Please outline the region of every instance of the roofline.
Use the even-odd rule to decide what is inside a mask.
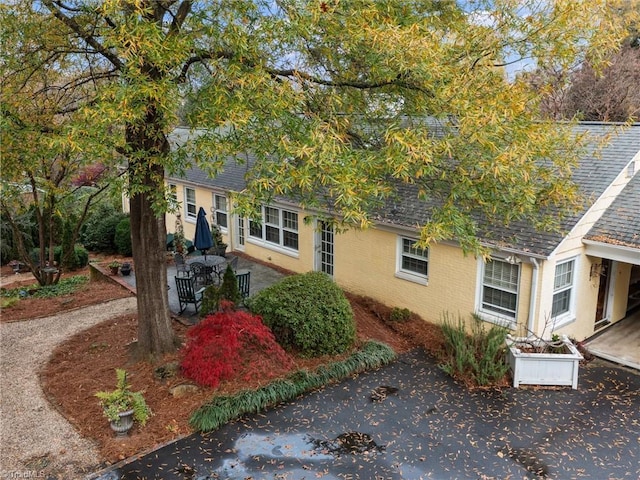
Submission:
[[[617,182],[618,179],[627,175],[630,165],[635,164],[636,161],[640,161],[640,148],[631,159],[627,163],[624,168],[620,171],[616,177],[579,217],[576,221],[571,229],[565,234],[560,242],[556,246],[551,253],[550,256],[557,254],[564,242],[570,237],[572,233],[580,227],[582,227],[581,221],[594,210],[599,201],[607,194],[613,186],[618,187]],[[601,210],[601,214],[593,222],[589,227],[589,231],[603,216],[637,173],[636,171],[632,176],[628,177],[626,182],[621,186],[617,194],[611,197],[611,200],[606,207],[598,206]]]
[[[640,265],[640,249],[625,245],[610,244],[610,243],[595,241],[583,238],[582,241],[586,248],[586,253],[587,255],[599,257],[631,264]]]

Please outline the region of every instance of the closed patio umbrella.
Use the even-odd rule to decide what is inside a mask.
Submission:
[[[201,251],[206,256],[206,251],[213,246],[213,242],[209,225],[204,208],[200,207],[197,217],[194,241],[195,248]]]

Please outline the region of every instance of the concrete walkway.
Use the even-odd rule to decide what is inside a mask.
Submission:
[[[401,357],[398,361],[376,371],[360,375],[257,415],[250,415],[209,434],[195,434],[146,455],[118,465],[88,478],[103,480],[164,479],[313,479],[477,479],[640,479],[640,374],[599,361],[581,368],[579,388],[510,388],[500,391],[470,391],[452,381],[423,352],[415,351]],[[399,389],[381,401],[372,401],[371,393],[383,385]]]

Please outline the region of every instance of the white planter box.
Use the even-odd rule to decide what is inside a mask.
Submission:
[[[508,359],[513,375],[513,386],[517,388],[521,384],[548,385],[571,385],[573,389],[577,389],[579,362],[583,358],[571,341],[566,336],[562,336],[563,343],[570,353],[525,353],[519,348],[529,344],[526,339],[508,336],[506,341],[508,349]]]

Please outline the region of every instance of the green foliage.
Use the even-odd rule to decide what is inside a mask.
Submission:
[[[390,317],[390,322],[405,322],[409,320],[411,316],[411,312],[409,309],[405,308],[394,307],[391,312]]]
[[[102,202],[91,216],[87,220],[82,227],[80,239],[82,244],[90,251],[103,252],[116,252],[117,248],[115,243],[116,229],[120,222],[129,217],[125,214],[120,212],[110,203],[106,202]]]
[[[291,400],[304,393],[321,387],[329,383],[334,382],[356,373],[377,368],[389,363],[397,357],[391,348],[384,344],[372,341],[365,344],[363,348],[344,360],[320,367],[315,371],[300,370],[281,380],[277,380],[264,387],[256,390],[244,391],[232,396],[218,396],[194,412],[190,419],[191,426],[200,431],[209,431],[214,430],[233,419],[248,413],[257,413],[269,406],[282,402]]]
[[[131,232],[130,225],[130,220],[128,216],[122,219],[116,226],[114,237],[114,242],[116,249],[117,253],[124,256],[131,256],[132,254]]]
[[[116,389],[112,391],[103,391],[95,393],[95,396],[100,399],[100,403],[103,408],[104,414],[110,421],[116,421],[119,419],[118,414],[129,410],[134,410],[134,419],[144,426],[152,412],[144,399],[142,392],[133,392],[130,390],[131,386],[127,382],[127,374],[125,370],[121,369],[116,369],[116,376],[117,378]]]
[[[231,266],[232,265],[227,265],[223,278],[222,282],[219,288],[219,300],[227,300],[237,305],[241,304],[242,298],[238,286],[237,278]]]
[[[203,298],[202,303],[200,309],[200,316],[204,318],[205,317],[218,311],[220,302],[219,286],[211,284],[206,287],[203,293]]]
[[[351,347],[355,339],[355,323],[350,305],[343,292],[326,274],[319,272],[309,272],[288,277],[258,293],[246,303],[253,312],[262,316],[266,325],[270,327],[280,344],[285,348],[309,357],[341,353]]]
[[[72,294],[73,293],[85,285],[89,280],[87,276],[77,275],[70,277],[61,279],[57,284],[44,286],[40,287],[32,296],[36,298],[49,298]]]
[[[20,297],[18,296],[5,296],[3,292],[0,302],[0,308],[5,309],[5,308],[9,308],[14,305],[18,303],[20,301]]]
[[[213,224],[211,227],[211,234],[213,243],[213,247],[214,249],[219,248],[226,248],[227,246],[223,239],[222,233],[219,226],[217,224]]]
[[[231,266],[228,264],[223,277],[222,282],[219,286],[213,285],[207,286],[204,292],[202,304],[200,310],[200,316],[204,317],[219,310],[221,302],[225,300],[231,302],[235,305],[239,305],[242,301],[242,297],[239,290],[236,276]]]
[[[89,280],[88,276],[79,275],[63,278],[56,284],[43,286],[36,284],[27,287],[23,287],[8,289],[4,288],[0,290],[0,296],[6,298],[15,299],[26,298],[30,296],[34,298],[50,298],[73,294],[76,291],[86,285]],[[14,304],[13,299],[9,304]]]
[[[442,330],[446,344],[446,357],[440,366],[445,372],[454,377],[471,381],[480,386],[489,385],[503,379],[509,368],[506,362],[506,352],[505,339],[509,329],[496,325],[492,325],[487,332],[484,322],[476,315],[472,315],[471,334],[467,333],[465,321],[459,316],[457,322],[450,318],[449,313],[443,314]]]
[[[69,258],[66,266],[62,266],[72,270],[81,268],[87,265],[89,261],[89,253],[83,245],[75,245],[73,254]],[[55,265],[61,265],[62,258],[64,253],[62,246],[59,245],[54,247],[54,259]],[[40,249],[37,247],[31,250],[30,255],[33,262],[37,265],[39,264]],[[48,258],[48,248],[45,253],[45,257]]]

